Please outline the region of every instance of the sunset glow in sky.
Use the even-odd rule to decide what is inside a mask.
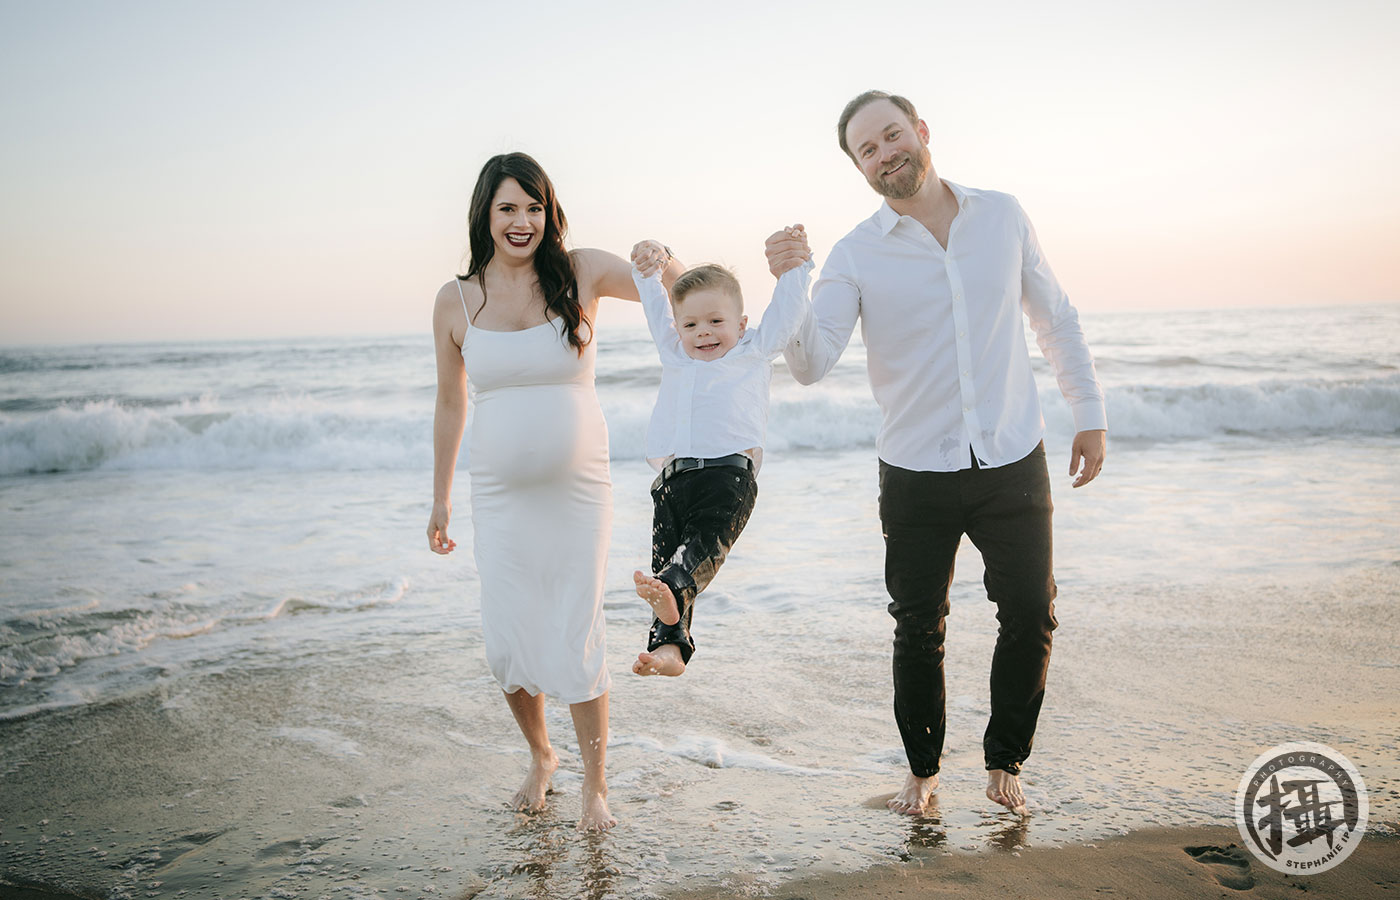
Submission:
[[[659,237],[688,262],[721,261],[737,268],[756,313],[770,290],[761,243],[777,226],[803,221],[820,255],[880,202],[835,144],[834,121],[848,98],[872,86],[910,96],[931,128],[934,165],[944,179],[1015,193],[1033,220],[1051,263],[1080,310],[1400,302],[1400,118],[1394,114],[1400,3],[1180,2],[1149,5],[1107,3],[895,3],[530,4],[401,3],[3,3],[0,7],[3,137],[0,147],[0,343],[426,332],[435,289],[465,264],[467,196],[488,156],[517,148],[535,155],[554,179],[572,226],[571,243],[625,253],[638,238]],[[637,310],[610,303],[601,315],[640,318]]]

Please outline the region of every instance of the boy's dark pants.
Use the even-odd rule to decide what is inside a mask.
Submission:
[[[999,630],[991,667],[991,717],[984,736],[985,767],[1019,774],[1021,763],[1028,757],[1043,697],[1052,641],[1056,587],[1052,574],[1051,499],[1043,442],[1023,460],[998,468],[976,468],[953,472],[917,472],[880,462],[880,515],[886,543],[885,580],[891,599],[888,609],[896,621],[893,652],[894,710],[912,772],[922,778],[938,773],[946,726],[944,670],[944,642],[955,556],[962,535],[966,533],[984,557],[986,594],[998,607]]]
[[[751,467],[717,466],[676,473],[653,487],[654,515],[652,571],[668,585],[676,599],[681,615],[677,625],[667,625],[654,618],[649,634],[648,652],[668,643],[678,645],[683,661],[688,663],[696,647],[689,633],[695,596],[709,585],[747,522],[756,502],[757,482]]]

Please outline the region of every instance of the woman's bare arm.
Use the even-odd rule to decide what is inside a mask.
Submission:
[[[461,344],[468,326],[457,285],[449,281],[438,293],[433,311],[433,325],[437,378],[433,433],[434,462],[433,485],[433,505],[427,530],[430,549],[439,554],[449,554],[457,545],[448,536],[447,529],[451,514],[451,490],[467,412],[467,378],[461,354]]]
[[[588,295],[596,298],[605,296],[634,301],[640,300],[631,276],[632,264],[607,251],[587,248],[574,251],[581,288]],[[663,274],[663,282],[668,289],[685,269],[684,265],[673,257],[669,261]],[[587,286],[583,283],[587,278]]]

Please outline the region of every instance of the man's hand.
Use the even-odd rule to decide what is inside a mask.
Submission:
[[[771,273],[776,277],[780,277],[783,273],[799,266],[812,257],[804,227],[798,223],[776,232],[768,238],[765,244],[765,252]]]
[[[1079,431],[1073,439],[1069,472],[1071,476],[1079,475],[1071,486],[1077,488],[1088,483],[1098,476],[1102,469],[1106,454],[1106,430]]]
[[[635,245],[632,250],[631,261],[643,277],[649,277],[669,262],[672,254],[659,242],[654,240],[643,240]]]

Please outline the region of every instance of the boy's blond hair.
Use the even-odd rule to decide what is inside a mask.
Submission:
[[[729,269],[716,264],[706,264],[691,268],[678,277],[671,289],[670,298],[673,305],[683,300],[687,294],[695,290],[710,289],[719,289],[732,297],[739,303],[739,312],[742,313],[744,303],[739,281]]]

